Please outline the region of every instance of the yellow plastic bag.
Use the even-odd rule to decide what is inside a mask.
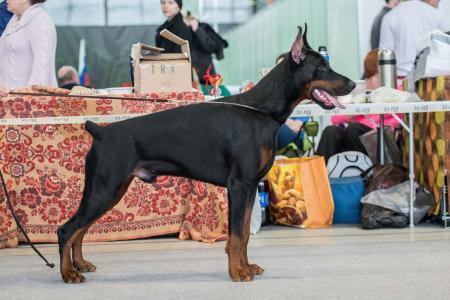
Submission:
[[[270,195],[270,204],[269,209],[271,221],[277,224],[287,225],[304,228],[321,228],[330,226],[333,220],[334,204],[326,168],[324,158],[319,156],[313,156],[311,157],[293,158],[289,159],[277,160],[267,175],[267,179],[269,183]]]

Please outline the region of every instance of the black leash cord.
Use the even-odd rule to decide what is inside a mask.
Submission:
[[[6,198],[6,202],[8,207],[9,208],[14,219],[17,225],[18,226],[25,237],[28,243],[32,248],[45,262],[48,267],[53,268],[54,268],[54,263],[49,263],[47,260],[39,251],[34,245],[29,238],[19,221],[13,209],[11,201],[7,190],[5,181],[2,173],[0,169],[0,174],[3,192]]]

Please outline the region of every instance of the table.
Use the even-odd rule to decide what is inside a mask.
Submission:
[[[415,176],[414,171],[414,122],[413,113],[420,113],[450,111],[450,101],[440,101],[436,102],[419,102],[397,103],[374,103],[352,104],[347,104],[345,109],[340,109],[336,108],[331,110],[324,110],[318,106],[313,104],[301,105],[297,106],[291,116],[303,116],[307,115],[314,116],[354,115],[365,114],[378,114],[382,115],[387,114],[392,114],[399,121],[402,126],[409,134],[409,151],[408,151],[410,191],[410,227],[414,228],[413,211],[413,206],[415,198],[414,183]],[[409,125],[395,115],[398,113],[408,114]],[[381,141],[380,150],[385,149]],[[379,155],[383,163],[382,155]]]

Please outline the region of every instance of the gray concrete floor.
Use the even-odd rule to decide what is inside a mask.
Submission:
[[[175,238],[161,238],[133,241],[84,244],[85,257],[98,266],[97,272],[87,274],[87,283],[75,285],[62,283],[59,274],[59,265],[56,246],[47,244],[38,246],[47,257],[56,264],[55,270],[47,268],[28,246],[0,250],[0,299],[202,299],[409,299],[450,299],[450,229],[443,229],[437,226],[428,225],[409,229],[365,231],[355,226],[334,226],[328,229],[306,230],[275,226],[264,227],[260,233],[251,237],[249,248],[250,261],[258,264],[266,270],[251,283],[234,283],[229,280],[227,272],[227,258],[223,250],[225,243],[207,244],[190,241],[179,241]]]

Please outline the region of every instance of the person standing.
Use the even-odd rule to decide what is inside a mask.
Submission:
[[[53,87],[57,87],[57,82],[55,73],[56,29],[54,24],[50,17],[42,7],[45,0],[8,0],[7,5],[8,10],[14,14],[0,38],[0,85],[5,89],[13,89],[25,87],[35,84]]]
[[[382,21],[385,15],[390,11],[396,6],[399,4],[399,0],[385,0],[386,4],[379,13],[374,20],[371,31],[371,49],[375,49],[379,48],[380,36],[380,32]]]
[[[398,77],[402,78],[406,76],[413,66],[416,55],[416,43],[419,38],[431,30],[438,29],[444,31],[443,26],[443,21],[438,10],[439,0],[410,0],[402,3],[385,15],[382,22],[380,34],[380,49],[394,50],[396,55],[397,63],[397,73]]]
[[[215,75],[216,73],[212,58],[212,55],[215,54],[217,60],[220,60],[224,58],[224,48],[228,47],[227,41],[222,38],[209,24],[200,22],[189,11],[184,19],[184,21],[191,30],[193,38],[193,43],[191,47],[192,65],[198,76],[201,83],[205,83],[205,79],[203,77],[206,73],[209,66],[211,66],[210,74]]]
[[[0,1],[0,36],[1,36],[7,24],[11,18],[13,14],[7,10],[7,5],[6,1],[2,1],[1,3]]]
[[[188,41],[191,46],[193,42],[193,39],[191,31],[189,27],[184,23],[182,13],[181,15],[182,4],[182,0],[161,0],[160,3],[162,12],[167,19],[167,21],[158,28],[156,34],[155,39],[155,43],[157,47],[165,49],[163,53],[180,53],[182,47],[160,36],[160,32],[164,29],[166,29],[181,38]]]

